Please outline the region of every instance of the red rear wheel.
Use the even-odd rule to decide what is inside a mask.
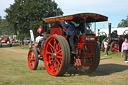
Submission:
[[[70,60],[70,54],[67,49],[69,49],[69,45],[67,46],[65,46],[65,43],[67,43],[67,40],[65,38],[58,35],[55,36],[55,35],[52,36],[47,39],[47,40],[45,44],[44,51],[44,62],[47,72],[51,75],[59,76],[64,74],[67,70],[69,66]]]
[[[94,53],[93,58],[89,59],[92,60],[93,64],[90,66],[81,66],[81,67],[78,72],[80,73],[78,74],[90,74],[96,70],[99,65],[100,59],[100,50],[98,46],[98,43],[96,43],[94,47]]]
[[[32,70],[36,70],[38,66],[38,56],[36,50],[32,49],[30,51],[29,49],[28,58],[28,64],[30,69]]]
[[[111,51],[114,52],[118,52],[119,50],[119,46],[118,42],[115,41],[111,43]]]

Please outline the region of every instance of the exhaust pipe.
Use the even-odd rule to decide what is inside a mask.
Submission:
[[[108,23],[109,31],[109,37],[111,34],[111,23]]]

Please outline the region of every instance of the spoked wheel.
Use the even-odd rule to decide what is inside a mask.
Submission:
[[[68,69],[70,62],[70,50],[69,45],[66,39],[63,37],[59,35],[54,35],[50,37],[49,37],[46,42],[45,44],[44,51],[44,62],[47,72],[51,75],[57,76],[61,76],[61,75],[65,74],[65,73]]]
[[[79,74],[89,74],[95,71],[97,68],[99,64],[100,60],[100,50],[98,46],[98,43],[96,43],[96,45],[94,47],[94,54],[93,58],[89,59],[92,60],[92,65],[90,66],[81,66],[81,68],[79,70]]]
[[[36,50],[35,49],[31,49],[30,51],[29,49],[28,58],[28,64],[30,69],[32,70],[36,70],[38,66],[38,55]]]
[[[111,43],[111,51],[114,52],[118,52],[119,50],[119,46],[118,42],[115,42],[115,41]]]

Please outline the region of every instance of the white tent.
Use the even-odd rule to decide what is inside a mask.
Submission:
[[[120,28],[111,28],[111,33],[115,30],[117,30],[117,34],[119,35],[123,35],[124,31],[127,30],[128,30],[128,27],[124,27]],[[105,32],[107,35],[107,37],[109,33],[109,29],[107,28],[101,28],[99,32]],[[96,36],[98,36],[98,28],[96,31]]]

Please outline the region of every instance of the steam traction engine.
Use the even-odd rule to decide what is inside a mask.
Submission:
[[[121,51],[121,48],[123,41],[124,38],[128,38],[128,30],[125,30],[122,35],[118,35],[117,32],[117,30],[113,30],[112,34],[111,31],[111,23],[109,23],[109,33],[108,37],[107,37],[103,40],[101,46],[103,52],[104,50],[104,40],[106,39],[108,43],[108,49],[109,51],[116,52]]]
[[[95,71],[99,64],[100,60],[100,49],[99,49],[97,41],[98,39],[92,31],[86,27],[86,24],[94,22],[107,21],[108,19],[107,17],[99,14],[91,13],[80,13],[82,14],[77,14],[65,16],[60,17],[44,18],[43,18],[45,29],[43,26],[44,32],[44,39],[41,45],[40,49],[40,53],[38,56],[37,51],[38,50],[32,49],[30,50],[28,54],[28,64],[30,69],[35,70],[37,69],[38,65],[38,60],[43,60],[44,62],[45,67],[47,71],[50,75],[59,76],[60,76],[66,73],[69,67],[72,66],[76,67],[77,71],[81,73],[91,73]],[[62,26],[57,22],[62,21],[69,20],[77,24],[79,24],[81,19],[83,19],[85,22],[85,29],[87,30],[86,33],[81,34],[77,35],[76,46],[75,45],[76,50],[76,54],[72,54],[71,51],[69,44],[67,40],[67,35],[65,34],[66,30],[64,30]],[[55,24],[51,26],[50,33],[47,33],[49,28],[47,27],[49,23]]]

